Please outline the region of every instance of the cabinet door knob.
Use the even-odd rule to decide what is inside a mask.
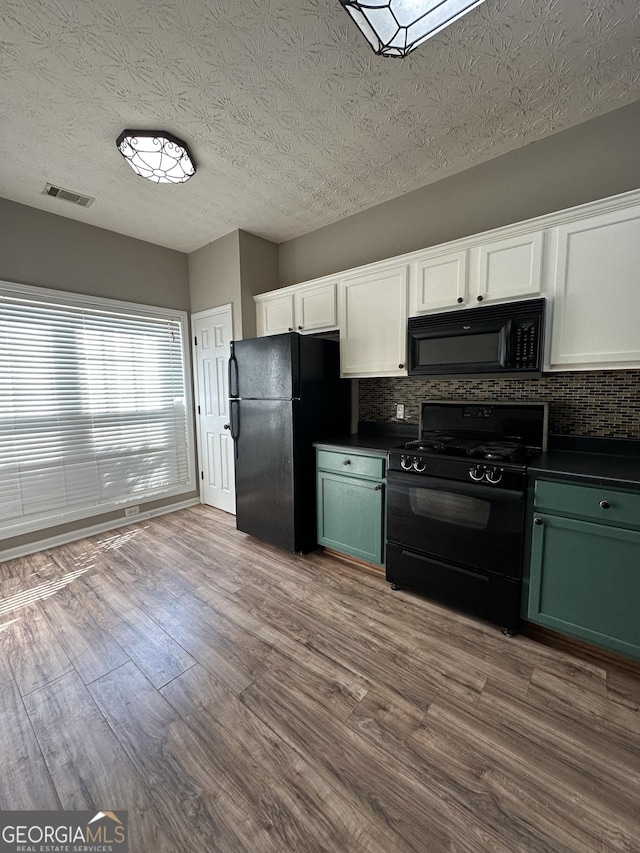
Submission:
[[[464,301],[463,297],[458,297],[456,301],[457,301],[458,304],[462,304]]]
[[[481,294],[476,297],[478,302],[479,302],[483,301],[484,297]]]
[[[226,430],[229,430],[230,428],[230,424],[224,424],[224,427],[222,427]]]
[[[534,519],[534,524],[538,525],[542,525],[543,523],[542,519],[537,517],[535,518]]]
[[[303,328],[303,326],[302,325],[298,325],[298,330],[302,330]]]
[[[351,460],[350,459],[346,459],[344,460],[343,461],[343,465],[349,465],[351,464]]]
[[[402,363],[398,365],[399,369],[403,369],[404,367],[404,363],[403,365]]]
[[[608,501],[604,500],[601,500],[599,504],[600,508],[604,510],[605,509],[609,509],[611,505]]]
[[[288,331],[291,332],[293,331],[293,328],[292,327],[288,327]]]
[[[380,491],[382,487],[379,485],[377,485],[372,488],[376,491]]]

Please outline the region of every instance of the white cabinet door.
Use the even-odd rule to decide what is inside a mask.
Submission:
[[[345,280],[340,283],[339,313],[341,356],[341,372],[344,377],[406,376],[405,358],[406,344],[408,265]]]
[[[336,281],[332,281],[311,287],[288,288],[286,293],[273,292],[256,298],[257,326],[257,336],[273,335],[295,330],[303,333],[337,329]]]
[[[295,316],[296,330],[302,333],[333,329],[337,328],[336,283],[332,282],[313,287],[301,289],[294,294],[295,304]]]
[[[467,284],[467,251],[463,250],[439,255],[418,261],[413,265],[410,289],[410,314],[413,315],[463,304],[466,300]]]
[[[534,296],[541,293],[543,231],[538,231],[481,244],[479,248],[479,266],[476,292],[470,295],[470,304],[479,304],[486,301],[502,301],[522,296]]]
[[[554,288],[554,303],[550,363],[551,369],[627,368],[640,366],[640,207],[633,207],[590,217],[557,227],[557,247]]]
[[[543,236],[542,230],[528,234],[505,237],[460,250],[432,256],[417,261],[413,264],[410,291],[410,314],[413,315],[458,307],[475,307],[486,302],[502,302],[524,296],[534,296],[541,293]]]
[[[294,329],[294,296],[290,293],[283,295],[270,297],[257,303],[257,336],[263,336],[283,333]]]

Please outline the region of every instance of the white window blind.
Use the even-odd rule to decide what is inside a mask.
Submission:
[[[102,509],[188,491],[194,487],[191,416],[186,367],[185,337],[186,317],[184,313],[0,282],[0,533],[2,537],[96,514]]]

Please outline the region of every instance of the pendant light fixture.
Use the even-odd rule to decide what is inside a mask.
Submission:
[[[126,129],[117,137],[116,144],[120,152],[136,174],[156,183],[184,183],[196,172],[196,166],[186,144],[180,139],[165,131],[147,131]]]
[[[485,0],[340,0],[341,4],[351,16],[370,44],[377,55],[404,57],[429,38],[452,23]]]

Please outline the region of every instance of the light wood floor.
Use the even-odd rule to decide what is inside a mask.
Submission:
[[[496,629],[454,613],[407,592],[392,592],[382,577],[321,553],[301,557],[281,552],[235,531],[233,518],[205,507],[197,507],[0,565],[0,809],[128,809],[132,853],[307,853],[444,853],[450,851],[509,853],[640,851],[640,682],[633,673],[551,649],[522,636],[507,639]]]

